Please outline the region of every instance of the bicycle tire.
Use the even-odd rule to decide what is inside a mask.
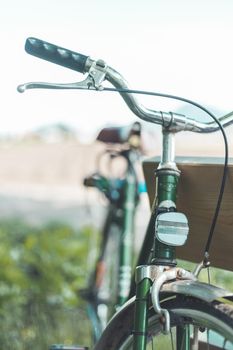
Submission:
[[[171,299],[161,302],[161,307],[169,309],[171,320],[171,327],[175,332],[175,327],[182,324],[190,326],[202,331],[200,341],[197,349],[233,349],[233,306],[223,303],[216,302],[208,303],[192,297],[176,296]],[[112,350],[128,350],[132,349],[132,336],[134,308],[134,303],[131,302],[116,316],[112,320],[108,325],[105,331],[93,350],[101,350],[105,349]],[[166,336],[161,332],[162,328],[158,315],[156,315],[152,307],[150,307],[148,325],[148,344],[147,349],[154,349],[158,350],[165,349],[178,349],[174,341],[175,335],[173,333],[173,342],[170,334]],[[212,338],[209,338],[209,345],[206,345],[204,338],[208,331]],[[223,346],[226,337],[228,342]]]

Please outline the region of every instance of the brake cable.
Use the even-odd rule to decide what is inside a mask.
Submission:
[[[182,102],[190,104],[202,110],[212,118],[216,123],[218,125],[223,137],[225,149],[225,156],[223,172],[218,198],[216,206],[209,233],[207,239],[204,251],[204,256],[203,263],[206,267],[210,265],[209,256],[209,252],[216,226],[217,221],[219,214],[222,202],[226,182],[228,163],[228,143],[225,131],[223,127],[217,117],[211,112],[201,105],[189,99],[178,96],[167,94],[148,91],[119,88],[107,88],[103,87],[101,91],[114,92],[122,93],[137,94],[154,96],[182,101]]]

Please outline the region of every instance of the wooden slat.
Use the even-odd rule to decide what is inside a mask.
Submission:
[[[190,232],[186,245],[182,247],[177,248],[177,257],[183,259],[196,262],[201,261],[206,242],[217,201],[223,169],[223,159],[215,158],[208,158],[208,159],[197,157],[187,158],[177,157],[177,164],[182,173],[178,189],[177,210],[186,214],[189,220]],[[222,205],[210,251],[211,262],[214,266],[233,271],[233,159],[230,159],[230,163],[228,171],[226,187]],[[159,162],[159,158],[153,158],[144,161],[143,168],[150,201],[152,203],[155,190],[154,172]]]

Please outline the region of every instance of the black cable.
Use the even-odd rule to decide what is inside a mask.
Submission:
[[[103,91],[123,93],[138,94],[154,96],[172,99],[178,100],[192,105],[202,110],[206,113],[218,124],[219,128],[222,133],[224,141],[225,149],[225,157],[224,166],[221,184],[219,194],[215,211],[210,229],[205,248],[204,255],[204,260],[208,265],[209,261],[209,251],[217,221],[221,205],[225,187],[226,181],[228,162],[228,144],[226,135],[224,129],[221,124],[219,120],[209,111],[204,107],[197,103],[191,100],[182,97],[166,94],[147,91],[137,90],[126,89],[108,88],[104,88]]]

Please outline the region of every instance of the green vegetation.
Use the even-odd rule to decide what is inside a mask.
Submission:
[[[0,222],[0,340],[1,344],[0,350],[12,349],[17,350],[47,350],[51,344],[58,343],[89,345],[91,337],[91,332],[85,306],[78,296],[77,290],[86,286],[89,274],[96,257],[96,245],[99,236],[92,229],[88,228],[77,231],[66,225],[52,224],[39,228],[29,226],[22,222],[13,220]],[[232,280],[233,273],[211,268],[211,282],[227,289],[232,289]],[[186,262],[181,265],[189,270],[193,270],[193,264]],[[206,270],[201,273],[201,279],[207,282],[207,275]]]
[[[85,286],[87,273],[85,267],[94,262],[87,262],[87,255],[90,261],[89,249],[93,238],[93,232],[89,227],[77,232],[69,226],[52,224],[42,228],[31,227],[19,221],[6,221],[0,223],[0,326],[1,330],[0,335],[1,349],[29,350],[46,349],[53,343],[84,344],[86,339],[90,337],[90,330],[84,306],[78,298],[77,290]]]

